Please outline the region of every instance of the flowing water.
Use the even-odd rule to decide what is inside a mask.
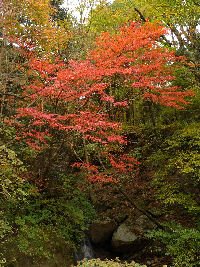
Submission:
[[[82,242],[80,247],[77,252],[76,252],[74,256],[75,262],[83,260],[85,258],[89,260],[95,258],[95,254],[90,241],[87,235],[85,235],[85,237]]]

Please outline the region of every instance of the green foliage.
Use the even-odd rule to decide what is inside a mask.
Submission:
[[[161,142],[163,137],[160,138],[160,143],[157,147],[148,159],[148,162],[153,162],[154,169],[158,169],[157,170],[154,176],[153,186],[157,189],[157,196],[165,206],[172,207],[178,206],[184,208],[188,212],[194,215],[200,213],[199,200],[200,165],[200,156],[199,152],[200,146],[199,123],[192,122],[177,130],[177,125],[174,129],[174,133],[170,136]],[[158,138],[158,133],[155,134]]]
[[[171,230],[167,231],[159,230],[154,230],[148,233],[147,237],[160,242],[165,248],[165,252],[166,256],[169,256],[173,258],[173,266],[179,267],[180,266],[191,267],[195,267],[200,265],[200,233],[198,229],[194,228],[187,228],[173,222],[163,225]]]
[[[80,242],[85,225],[95,216],[94,211],[91,205],[87,200],[84,193],[79,189],[78,185],[79,181],[76,176],[62,174],[59,178],[59,187],[51,189],[60,193],[55,196],[48,196],[48,194],[40,191],[40,187],[38,188],[27,181],[23,177],[26,170],[21,160],[19,160],[15,152],[4,145],[0,146],[0,173],[1,187],[0,191],[1,197],[0,202],[1,206],[0,217],[0,240],[1,246],[0,253],[2,259],[5,258],[8,263],[17,260],[20,255],[25,255],[30,257],[35,261],[42,258],[52,258],[58,248],[63,245],[73,249]]]
[[[19,175],[26,170],[21,160],[19,160],[15,152],[4,145],[0,146],[0,180],[1,184],[0,193],[1,196],[0,201],[1,210],[0,211],[0,241],[1,245],[0,254],[4,258],[6,259],[9,253],[6,254],[7,246],[10,242],[10,238],[15,235],[16,230],[15,226],[14,221],[15,212],[20,210],[21,203],[27,204],[26,199],[29,194],[29,190],[31,190],[31,186],[29,186],[25,180]]]
[[[27,183],[21,176],[22,173],[26,171],[26,169],[22,161],[18,157],[16,153],[5,145],[0,145],[0,185],[1,183],[0,192],[0,204],[1,208],[0,213],[0,233],[1,247],[7,240],[7,236],[12,235],[14,232],[10,219],[7,213],[8,209],[13,209],[14,207],[17,209],[20,202],[26,201],[26,197],[30,194],[28,191],[32,188]],[[9,128],[3,131],[3,127],[1,129],[4,134],[4,139],[7,140],[13,135],[12,130]]]
[[[74,198],[70,199],[67,195],[61,197],[49,199],[45,199],[38,195],[38,199],[32,196],[27,197],[26,201],[20,203],[20,207],[16,205],[8,208],[4,213],[4,233],[7,229],[8,240],[9,246],[11,246],[11,256],[15,254],[16,250],[21,254],[30,256],[34,259],[43,258],[52,258],[56,250],[60,245],[65,244],[65,246],[73,248],[82,238],[82,231],[86,229],[85,227],[86,223],[90,220],[94,213],[91,207],[82,194],[73,190]],[[10,255],[6,252],[7,248],[6,243],[4,247],[5,251],[5,257]],[[7,225],[5,220],[10,221]],[[12,236],[12,232],[16,232]]]
[[[141,265],[132,261],[131,263],[123,262],[123,263],[117,258],[114,260],[104,260],[96,259],[90,260],[84,259],[83,261],[79,262],[77,266],[84,267],[96,267],[94,266],[103,267],[108,267],[106,266],[115,267],[121,266],[124,267],[144,267],[147,265]]]
[[[149,11],[150,11],[154,14],[154,18],[164,21],[165,23],[169,25],[176,24],[186,25],[191,24],[195,25],[195,23],[198,19],[198,14],[199,6],[195,4],[195,1],[191,0],[186,1],[186,2],[170,0],[171,1],[163,0],[154,1],[152,0],[145,0],[141,2],[145,3],[148,7]]]
[[[19,160],[15,152],[4,145],[3,144],[0,148],[0,169],[1,189],[1,194],[3,198],[6,198],[11,200],[23,198],[26,194],[23,190],[24,183],[25,181],[19,177],[21,172],[25,171],[26,170],[21,160]]]
[[[101,4],[96,7],[96,9],[91,12],[89,21],[91,26],[91,31],[98,33],[107,31],[112,32],[116,31],[127,22],[131,20],[139,20],[140,18],[139,14],[135,9],[136,6],[144,16],[148,15],[146,11],[147,4],[143,2],[141,5],[141,1],[125,0],[116,0],[112,3],[106,3],[102,2]]]

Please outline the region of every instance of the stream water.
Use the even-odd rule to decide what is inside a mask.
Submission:
[[[103,245],[99,246],[92,245],[89,238],[87,233],[85,233],[84,239],[83,239],[79,248],[75,254],[74,255],[74,262],[76,266],[77,262],[82,260],[85,258],[89,260],[91,259],[100,258],[101,260],[108,259],[113,259],[120,255],[117,255],[110,251],[110,246],[109,242]]]
[[[95,253],[92,246],[88,236],[86,234],[85,237],[82,242],[80,247],[76,253],[75,252],[74,259],[76,263],[79,261],[83,260],[85,258],[89,260],[95,258]]]

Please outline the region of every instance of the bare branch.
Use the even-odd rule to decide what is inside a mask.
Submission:
[[[139,14],[140,18],[143,22],[146,22],[146,20],[142,13],[135,7],[134,6],[134,10]]]

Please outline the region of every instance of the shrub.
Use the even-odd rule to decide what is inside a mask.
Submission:
[[[90,260],[84,259],[83,261],[79,262],[77,266],[82,267],[96,267],[94,266],[103,267],[135,267],[144,267],[147,265],[141,265],[133,261],[130,263],[125,262],[123,263],[117,258],[114,260],[107,260],[94,259]]]
[[[161,245],[164,245],[165,249],[165,255],[172,257],[173,261],[173,266],[180,267],[180,266],[189,267],[193,267],[200,266],[200,231],[195,228],[187,228],[173,222],[166,224],[162,224],[169,229],[169,231],[157,230],[150,231],[147,235],[147,237],[160,242]]]

